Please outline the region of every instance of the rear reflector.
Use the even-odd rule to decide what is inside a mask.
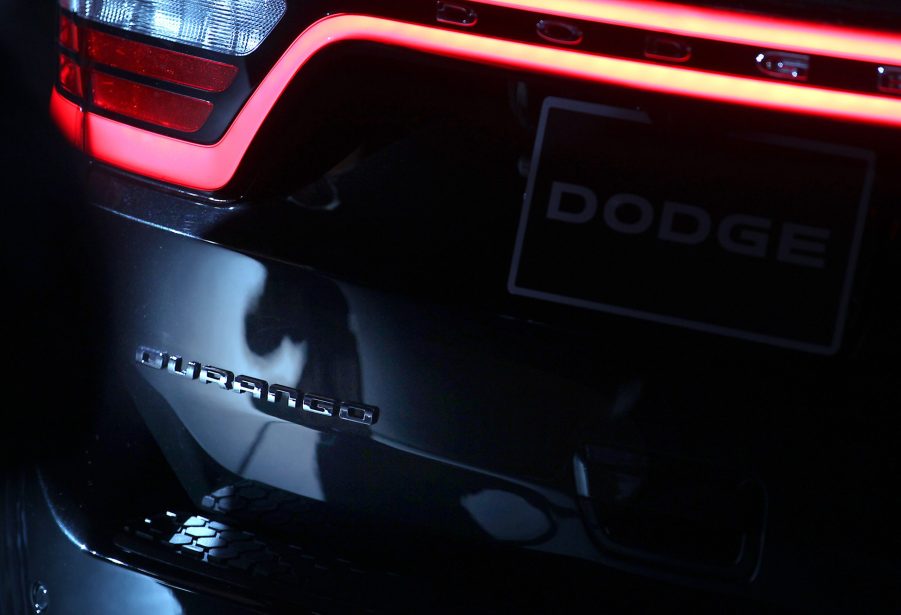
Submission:
[[[243,56],[251,53],[267,38],[286,12],[286,0],[60,0],[60,6],[83,18],[127,31],[230,55]]]
[[[114,36],[94,30],[86,30],[88,57],[95,62],[133,73],[210,92],[222,92],[230,86],[236,77],[238,70],[236,66],[164,49]]]
[[[59,77],[62,88],[68,92],[80,98],[83,97],[82,75],[81,69],[75,61],[64,54],[60,54],[59,59]]]
[[[95,71],[91,74],[91,90],[95,107],[156,125],[184,132],[195,132],[203,126],[212,111],[213,106],[210,102],[161,90]]]

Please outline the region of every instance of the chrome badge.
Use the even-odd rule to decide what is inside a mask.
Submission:
[[[299,404],[301,411],[325,418],[333,418],[361,425],[373,425],[378,421],[379,411],[377,407],[351,402],[346,402],[319,395],[301,392],[297,389],[277,384],[270,384],[264,380],[243,375],[235,376],[234,372],[193,361],[186,361],[180,356],[142,346],[136,351],[136,360],[141,364],[152,369],[167,371],[173,375],[216,385],[222,389],[240,394],[249,394],[256,399],[265,401],[271,404],[278,404],[285,400],[288,409],[297,409]]]

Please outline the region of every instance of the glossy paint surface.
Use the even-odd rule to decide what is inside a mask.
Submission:
[[[187,615],[208,613],[210,608],[224,615],[241,615],[254,612],[224,600],[215,599],[165,585],[152,577],[107,560],[89,549],[76,534],[65,508],[60,508],[47,497],[47,485],[39,472],[33,471],[21,476],[7,476],[4,490],[0,491],[0,505],[7,514],[3,519],[5,532],[16,539],[22,566],[16,570],[6,569],[4,584],[21,581],[27,602],[31,602],[36,586],[44,589],[40,593],[43,610],[36,609],[30,604],[12,604],[12,613],[53,613],[65,615],[130,613],[136,615]]]
[[[452,541],[519,546],[673,580],[686,574],[645,562],[640,555],[619,556],[597,545],[584,518],[573,482],[573,456],[584,445],[647,452],[649,468],[661,462],[692,490],[707,472],[742,475],[749,463],[770,494],[766,546],[760,568],[750,580],[710,582],[731,592],[781,592],[782,581],[770,564],[790,558],[799,497],[821,498],[782,489],[806,462],[794,459],[789,449],[760,449],[748,439],[800,437],[808,411],[768,393],[770,384],[798,366],[796,355],[777,350],[734,354],[729,366],[688,352],[689,362],[676,349],[661,350],[649,366],[641,353],[624,359],[613,342],[608,348],[558,332],[546,337],[526,326],[465,310],[452,310],[334,279],[326,274],[247,255],[103,214],[103,228],[131,239],[116,246],[110,259],[117,264],[116,360],[138,409],[172,467],[184,467],[193,441],[210,464],[255,484],[267,485],[352,516],[360,528],[377,519],[402,521],[412,539],[416,528],[429,528]],[[379,406],[383,417],[370,429],[335,428],[291,413],[275,413],[253,398],[138,365],[132,354],[140,344],[241,373]],[[210,237],[230,225],[227,210],[207,220],[200,209],[190,228]],[[190,473],[179,477],[196,503],[219,486]],[[644,482],[641,476],[623,476],[616,489],[627,495]],[[763,425],[781,415],[789,431],[762,436]],[[793,596],[805,603],[826,604],[800,584],[793,587]],[[805,362],[805,378],[815,377],[817,361]],[[172,425],[183,425],[185,437],[172,438]],[[684,465],[688,457],[705,459],[698,465]],[[594,366],[584,374],[574,364]],[[728,425],[744,425],[734,433]]]
[[[410,311],[380,294],[203,244],[178,241],[155,255],[141,251],[128,255],[138,277],[153,276],[156,281],[149,297],[137,286],[123,303],[122,322],[134,322],[128,306],[142,304],[142,327],[127,326],[117,353],[129,349],[126,368],[158,393],[136,400],[152,424],[154,414],[172,411],[208,455],[230,472],[304,497],[350,508],[366,493],[365,507],[381,514],[437,519],[477,536],[497,525],[487,501],[500,501],[508,519],[524,518],[497,531],[498,536],[519,543],[547,536],[552,522],[535,502],[547,499],[559,507],[567,502],[567,496],[505,473],[546,474],[546,461],[556,454],[545,434],[555,425],[554,416],[537,414],[529,401],[558,396],[564,385],[548,380],[523,387],[515,373],[497,372],[495,393],[486,398],[476,375],[489,369],[490,357],[468,356],[452,382],[441,384],[443,366],[426,359],[454,335],[450,329],[416,310]],[[283,407],[276,417],[266,403],[213,385],[197,383],[137,364],[131,354],[141,344],[233,371],[344,399],[356,399],[383,409],[379,422],[370,428],[326,424]],[[482,408],[510,406],[496,416],[461,409],[473,405]],[[513,448],[503,443],[505,435],[515,431],[522,436]],[[524,429],[525,415],[544,423]],[[170,269],[172,262],[192,263],[191,267]],[[570,531],[581,533],[581,526],[569,523]],[[436,397],[430,391],[436,384],[442,392]]]

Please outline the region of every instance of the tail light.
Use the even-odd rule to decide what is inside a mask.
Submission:
[[[61,0],[59,78],[51,106],[58,124],[94,158],[135,173],[191,189],[216,192],[230,183],[259,129],[287,87],[312,57],[331,45],[346,41],[366,42],[500,68],[792,114],[901,128],[901,103],[896,72],[901,63],[901,37],[892,33],[794,21],[751,14],[643,0],[491,0],[453,5],[467,23],[447,19],[447,3],[432,3],[432,12],[405,8],[405,3],[376,3],[362,14],[353,10],[361,3],[332,1],[317,17],[312,2],[307,10],[288,10],[285,0]],[[757,57],[809,58],[809,79],[788,79],[759,70]],[[251,58],[283,21],[282,30],[294,32],[294,42]],[[699,53],[648,53],[648,38],[665,32],[670,46],[699,49]],[[547,36],[548,24],[581,36]]]
[[[210,2],[151,0],[137,3],[131,0],[62,0],[61,5],[73,14],[61,13],[59,25],[60,62],[59,82],[61,89],[79,100],[87,107],[156,127],[187,134],[196,133],[205,125],[215,106],[209,95],[224,92],[232,85],[239,71],[236,65],[115,35],[96,29],[91,22],[114,25],[122,29],[202,48],[216,48],[235,55],[253,50],[269,32],[284,11],[284,0],[261,0],[268,7],[281,7],[281,12],[271,12],[269,22],[248,24],[239,11],[224,24],[221,9],[217,12]],[[246,13],[256,2],[243,0],[235,4]],[[197,17],[210,10],[213,17],[198,25]],[[221,37],[231,37],[227,47]]]
[[[253,52],[269,35],[287,11],[284,0],[61,0],[61,6],[81,18],[129,32],[229,55],[244,56]]]
[[[238,72],[236,66],[165,49],[92,30],[87,30],[87,56],[90,61],[131,73],[193,88],[208,92],[223,92],[232,84]]]
[[[64,54],[60,54],[59,71],[59,79],[61,87],[67,92],[77,97],[83,97],[82,73],[81,68],[75,60]]]
[[[195,132],[203,126],[212,111],[213,105],[207,101],[169,92],[102,73],[95,73],[91,80],[91,92],[94,105],[99,109],[121,114],[156,125],[184,132]]]

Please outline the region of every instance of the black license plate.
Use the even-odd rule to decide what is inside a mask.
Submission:
[[[714,136],[691,135],[657,126],[642,112],[549,97],[544,105],[508,283],[509,291],[516,295],[823,354],[834,353],[840,347],[873,177],[875,157],[871,151],[810,140],[763,134],[720,133]]]

